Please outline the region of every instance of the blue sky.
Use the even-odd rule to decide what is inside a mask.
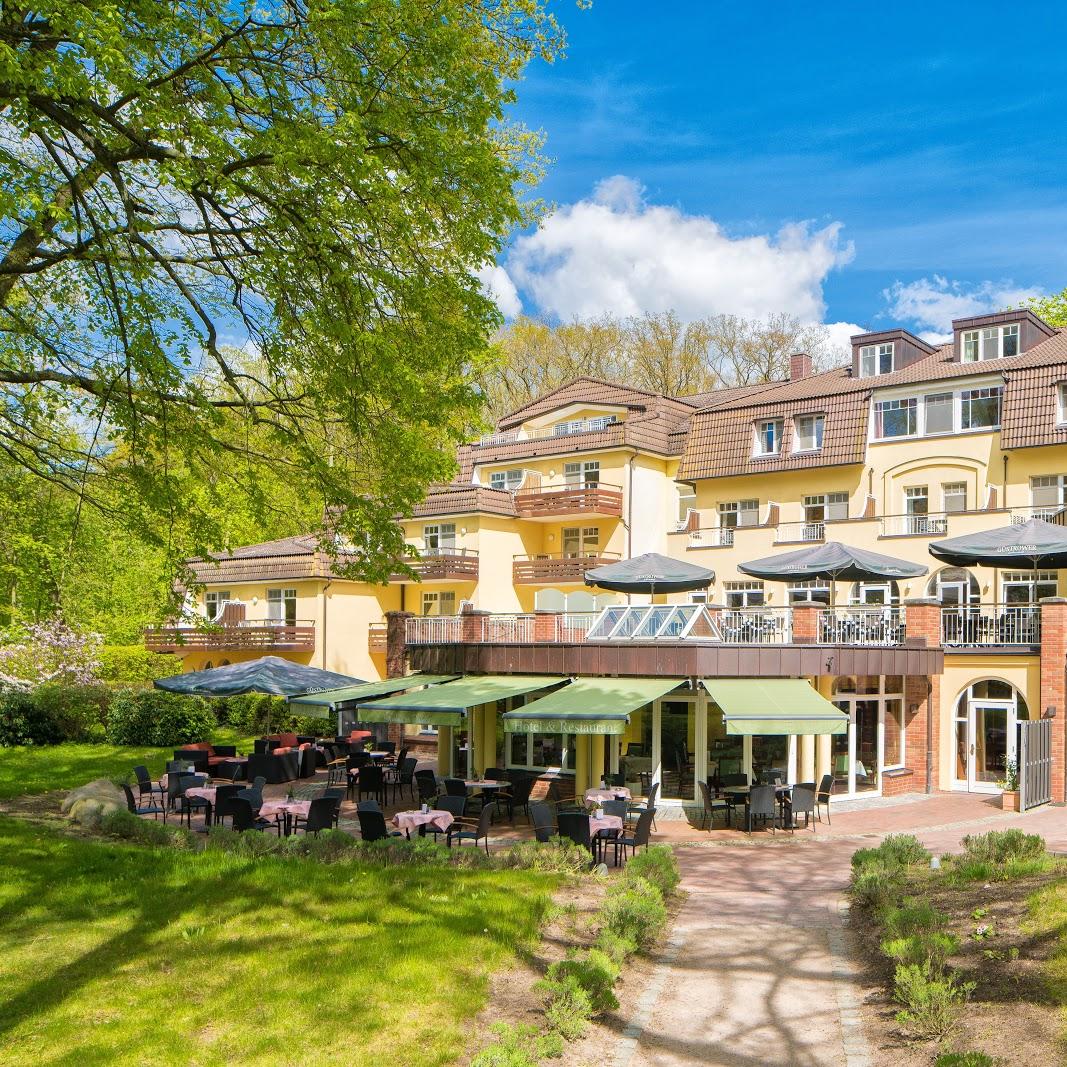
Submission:
[[[564,318],[680,305],[684,314],[786,310],[807,318],[879,328],[896,322],[931,335],[943,332],[950,317],[1067,285],[1067,64],[1062,46],[1067,10],[1062,3],[907,2],[885,5],[833,2],[673,2],[596,0],[588,12],[564,0],[553,5],[569,34],[568,56],[553,66],[535,65],[521,86],[515,117],[546,132],[552,164],[540,192],[559,207],[539,238],[519,237],[501,261],[518,292],[501,296],[502,307]]]

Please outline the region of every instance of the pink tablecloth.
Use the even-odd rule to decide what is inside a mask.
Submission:
[[[278,814],[286,814],[306,818],[310,812],[311,800],[270,800],[263,803],[259,813],[261,818],[269,818]]]
[[[166,773],[159,778],[158,784],[165,790],[168,786],[169,775]],[[204,781],[208,780],[206,775],[199,774],[195,776]],[[187,772],[191,774],[193,772]]]
[[[603,814],[600,818],[593,816],[589,816],[590,826],[590,836],[596,836],[599,832],[607,830],[619,830],[623,829],[624,823],[622,817]]]
[[[415,829],[423,825],[434,825],[438,830],[447,831],[454,821],[453,815],[449,812],[441,810],[431,810],[425,813],[418,810],[397,812],[392,818],[392,822],[397,828],[405,830]]]
[[[624,796],[627,800],[631,799],[631,793],[629,789],[625,787],[611,787],[613,788],[600,789],[596,788],[587,790],[584,795],[586,802],[594,801],[598,802],[615,800],[619,796]]]
[[[214,804],[216,797],[216,791],[217,787],[211,786],[205,786],[203,787],[192,787],[185,790],[184,795],[188,797],[198,797]]]

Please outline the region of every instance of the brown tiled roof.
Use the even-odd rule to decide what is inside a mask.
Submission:
[[[435,486],[430,488],[424,501],[415,508],[410,517],[417,518],[459,514],[479,513],[514,517],[516,513],[513,497],[509,492],[470,484],[454,484]]]
[[[188,562],[200,583],[216,585],[240,582],[324,578],[332,576],[331,562],[327,554],[319,551],[315,536],[299,535],[291,537],[240,547],[229,553],[197,558]]]
[[[1004,449],[1023,448],[1067,443],[1067,426],[1058,425],[1057,394],[1059,385],[1067,381],[1067,363],[1061,362],[1037,367],[1019,368],[1008,375],[1004,398],[1001,433],[1001,444]]]
[[[633,411],[642,411],[653,409],[664,411],[673,411],[680,417],[687,415],[692,405],[671,397],[591,377],[579,377],[503,416],[498,422],[498,428],[502,431],[513,429],[531,419],[574,404],[602,405],[625,407]]]

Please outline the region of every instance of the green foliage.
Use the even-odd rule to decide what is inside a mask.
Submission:
[[[942,930],[947,926],[948,916],[932,906],[929,902],[913,898],[909,898],[901,904],[890,908],[882,913],[882,922],[890,936],[899,937]]]
[[[892,938],[883,941],[881,947],[884,954],[898,963],[921,965],[928,962],[933,973],[942,973],[948,958],[959,950],[959,941],[954,935],[941,931],[926,931]]]
[[[894,976],[894,997],[903,1007],[895,1016],[899,1024],[913,1036],[926,1039],[943,1037],[954,1025],[965,1001],[974,988],[974,983],[960,983],[954,975],[933,972],[929,964],[913,964],[898,964]]]
[[[185,828],[171,825],[152,819],[143,818],[127,810],[117,810],[103,815],[98,826],[100,833],[150,847],[174,848],[181,850],[193,849],[196,840],[195,835]]]
[[[1060,292],[1047,296],[1030,300],[1028,306],[1044,321],[1050,326],[1059,327],[1067,327],[1067,287]]]
[[[618,1007],[618,1001],[612,989],[620,974],[620,965],[606,953],[598,948],[582,951],[571,951],[565,960],[555,962],[547,968],[546,979],[548,983],[566,982],[572,977],[587,994],[593,1014],[600,1014]]]
[[[536,1067],[543,1059],[561,1057],[564,1049],[562,1037],[555,1031],[541,1033],[534,1027],[527,1024],[513,1024],[496,1023],[490,1029],[497,1039],[471,1059],[470,1067]]]
[[[261,693],[247,693],[224,698],[218,698],[213,701],[219,721],[227,723],[241,734],[254,737],[283,732],[294,732],[299,734],[320,735],[328,723],[326,719],[293,715],[284,698]]]
[[[667,912],[662,896],[654,885],[643,879],[635,879],[631,881],[614,883],[609,890],[601,911],[604,928],[621,937],[634,942],[640,950],[647,950],[653,946],[660,936],[667,923]]]
[[[534,990],[542,996],[546,1008],[545,1013],[547,1024],[566,1041],[578,1040],[585,1034],[588,1023],[595,1013],[589,996],[575,975],[567,975],[556,979],[545,978],[535,984]]]
[[[931,854],[913,835],[901,834],[889,834],[877,847],[857,850],[853,855],[851,862],[854,870],[873,866],[883,868],[896,866],[904,867],[928,863]]]
[[[0,746],[37,745],[55,745],[64,742],[103,742],[111,692],[104,687],[52,684],[40,687],[29,693],[10,692],[0,693]]]
[[[155,679],[182,673],[182,663],[179,657],[151,652],[141,644],[125,645],[104,645],[100,652],[99,679],[115,687],[150,687]]]
[[[549,842],[525,841],[518,842],[505,852],[498,854],[500,866],[541,871],[573,876],[587,871],[589,867],[589,851],[569,840],[555,836]]]
[[[1036,834],[1027,834],[1016,828],[1000,831],[990,831],[984,834],[965,836],[962,841],[965,857],[970,860],[995,864],[1003,864],[1010,860],[1030,860],[1043,858],[1046,854],[1046,845],[1043,838]]]
[[[934,1062],[934,1067],[998,1067],[1001,1061],[981,1052],[974,1051],[959,1053],[943,1053],[937,1056]]]
[[[176,746],[210,739],[216,724],[215,715],[204,698],[169,693],[157,690],[123,690],[116,693],[111,704],[107,726],[107,739],[114,744],[131,745]]]
[[[620,934],[614,930],[602,928],[598,933],[594,943],[596,948],[605,954],[616,964],[620,966],[632,955],[638,951],[638,943],[631,937]]]
[[[666,845],[653,845],[646,848],[643,852],[637,853],[628,860],[622,874],[622,880],[628,882],[635,878],[643,878],[655,886],[664,898],[670,897],[675,891],[680,881],[680,872],[673,849]]]

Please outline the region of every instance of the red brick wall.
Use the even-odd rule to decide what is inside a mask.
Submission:
[[[1043,716],[1048,708],[1055,708],[1052,733],[1052,800],[1063,802],[1067,797],[1065,790],[1065,735],[1067,731],[1067,680],[1064,675],[1067,668],[1067,598],[1047,598],[1041,601],[1040,690],[1041,694],[1040,707],[1030,709],[1031,717]]]
[[[817,643],[819,613],[827,609],[825,605],[813,602],[804,602],[793,605],[792,611],[792,635],[794,644],[810,644]]]

